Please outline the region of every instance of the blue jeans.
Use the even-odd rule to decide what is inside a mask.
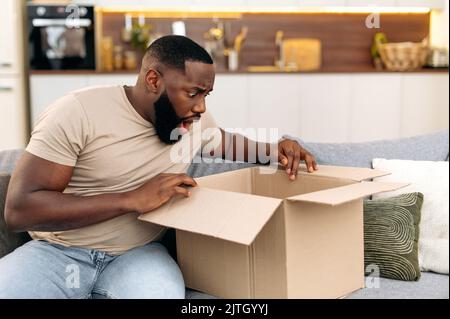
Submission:
[[[131,250],[119,256],[112,256],[100,251],[74,247],[66,247],[44,241],[33,240],[20,247],[0,260],[0,299],[5,298],[76,298],[80,299],[93,298],[167,298],[180,299],[185,298],[185,285],[180,269],[162,244],[154,242]]]

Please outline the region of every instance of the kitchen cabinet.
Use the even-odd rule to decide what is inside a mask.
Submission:
[[[299,90],[301,86],[299,77],[293,77],[287,74],[272,75],[268,74],[257,76],[249,76],[248,105],[249,115],[248,126],[255,129],[261,128],[267,132],[266,138],[269,139],[270,129],[272,128],[277,129],[280,139],[283,134],[295,134],[300,126],[299,120],[300,118],[300,97]]]
[[[352,84],[352,77],[344,74],[331,74],[323,76],[315,74],[309,74],[311,75],[301,76],[299,90],[300,97],[299,124],[295,136],[300,136],[304,139],[309,141],[324,142],[333,142],[348,141],[351,132],[349,130],[351,117],[350,108],[351,98],[353,93]]]
[[[3,0],[1,5],[0,14],[0,150],[11,148],[20,148],[24,147],[27,138],[28,130],[26,110],[26,105],[24,71],[24,58],[22,41],[18,40],[23,38],[22,13],[21,14],[22,5],[22,1],[12,0]]]
[[[350,105],[349,132],[348,141],[353,142],[357,142],[380,139],[390,139],[400,137],[401,112],[402,98],[402,80],[403,76],[400,74],[376,74],[374,75],[359,75],[351,79],[351,85],[352,91]]]
[[[75,90],[91,86],[114,85],[134,85],[137,79],[137,75],[123,74],[125,75],[32,75],[30,78],[31,113],[31,124],[33,126],[39,115],[50,104],[63,95]]]
[[[20,78],[15,76],[7,77],[5,76],[0,78],[0,150],[20,148],[24,148],[27,139],[25,127],[26,127],[26,118],[24,105],[23,84]]]
[[[56,76],[52,75],[40,75],[36,76],[30,76],[31,119],[32,128],[41,112],[49,105],[57,99],[68,92],[89,86],[88,77],[84,75],[60,75]]]
[[[299,136],[308,141],[323,142],[357,142],[381,139],[389,139],[429,133],[448,128],[449,102],[448,73],[389,73],[287,74],[247,74],[217,74],[213,92],[206,99],[207,107],[220,127],[228,129],[263,129],[277,128],[280,136],[284,134]],[[98,85],[135,84],[136,74],[117,74],[115,75],[31,75],[32,123],[46,106],[67,92],[87,86]]]
[[[430,132],[449,128],[449,78],[448,74],[430,75],[418,75],[413,74],[403,78],[403,92],[401,108],[401,136],[408,136],[418,134],[424,134]]]
[[[208,109],[211,113],[220,127],[225,128],[240,128],[247,127],[249,122],[248,77],[244,75],[217,75],[215,81],[214,90],[206,99],[206,104]]]
[[[20,24],[18,12],[19,1],[13,0],[5,0],[7,1],[2,1],[0,13],[0,75],[5,74],[16,74],[20,72],[21,63],[20,58],[20,41],[18,41],[16,37]]]

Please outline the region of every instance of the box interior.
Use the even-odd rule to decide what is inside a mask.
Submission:
[[[297,195],[353,184],[355,182],[349,179],[323,176],[300,172],[294,181],[290,180],[284,170],[280,170],[272,171],[265,168],[253,167],[210,176],[203,177],[198,180],[199,186],[215,189],[261,196],[282,199]]]

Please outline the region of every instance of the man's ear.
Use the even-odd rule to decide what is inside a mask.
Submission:
[[[161,75],[157,70],[153,69],[149,69],[146,74],[145,79],[146,86],[149,92],[154,93],[152,94],[157,94],[164,89],[163,87],[163,83]]]

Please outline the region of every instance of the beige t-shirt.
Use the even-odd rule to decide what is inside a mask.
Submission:
[[[200,137],[206,128],[215,128],[216,124],[210,114],[206,111],[198,125],[192,125],[189,133],[184,135],[180,141],[173,146],[164,144],[160,141],[152,124],[140,116],[129,102],[122,86],[106,86],[89,88],[67,94],[49,106],[39,118],[32,133],[31,140],[25,150],[41,158],[60,164],[74,167],[72,178],[64,192],[80,196],[90,196],[99,194],[124,192],[135,189],[159,173],[185,173],[193,157],[206,141]],[[100,223],[73,230],[48,232],[29,232],[33,239],[40,239],[59,244],[101,250],[113,255],[118,255],[133,248],[144,245],[161,237],[165,229],[161,226],[137,220],[138,213],[129,213]]]

